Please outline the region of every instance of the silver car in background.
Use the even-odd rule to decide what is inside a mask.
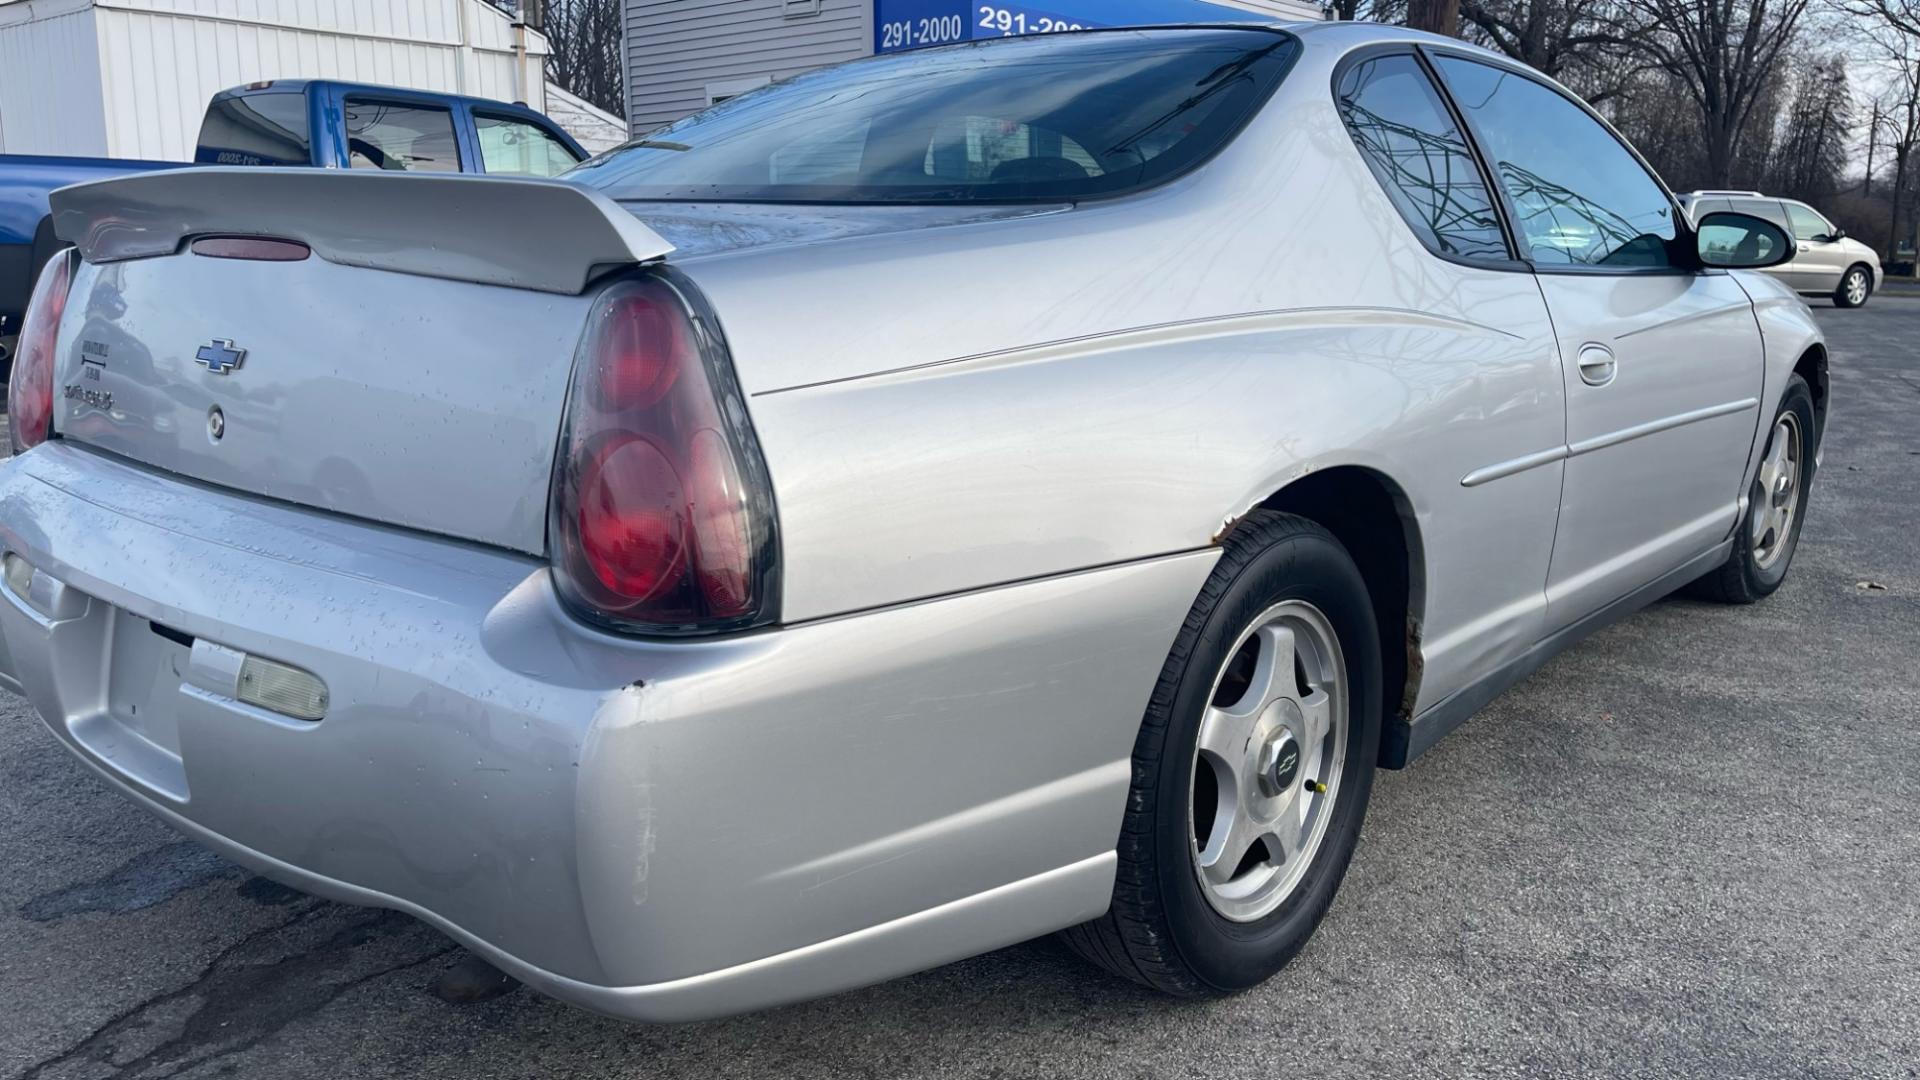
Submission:
[[[1763,218],[1788,231],[1795,241],[1795,255],[1790,261],[1764,270],[1797,292],[1831,298],[1835,306],[1846,308],[1863,306],[1880,285],[1883,275],[1878,255],[1870,246],[1854,239],[1806,203],[1790,199],[1773,198],[1756,191],[1697,191],[1679,196],[1683,207],[1696,218],[1709,213],[1735,212]]]
[[[541,991],[625,1018],[678,1021],[764,1007],[893,977],[1054,931],[1107,969],[1181,996],[1252,987],[1294,957],[1329,907],[1358,839],[1376,767],[1400,768],[1561,648],[1674,588],[1745,603],[1778,589],[1793,557],[1827,415],[1827,355],[1805,304],[1755,268],[1791,257],[1781,229],[1738,213],[1689,219],[1629,146],[1562,87],[1483,50],[1390,27],[1323,23],[1071,32],[885,56],[815,73],[727,102],[549,181],[247,169],[162,172],[58,193],[63,253],[41,278],[11,392],[15,457],[0,468],[0,668],[71,751],[145,810],[247,867],[315,894],[411,912]]]

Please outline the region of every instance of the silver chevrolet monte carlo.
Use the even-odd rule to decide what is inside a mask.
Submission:
[[[1598,626],[1679,587],[1742,603],[1776,590],[1794,554],[1827,414],[1827,355],[1804,303],[1760,273],[1794,251],[1777,225],[1729,213],[1689,222],[1633,150],[1563,88],[1484,51],[1390,27],[1220,25],[1069,33],[884,56],[804,76],[711,109],[584,165],[568,182],[255,169],[160,172],[57,194],[57,229],[74,246],[41,280],[11,396],[15,458],[0,471],[2,669],[72,752],[143,808],[238,863],[317,895],[411,912],[541,991],[625,1018],[680,1021],[764,1007],[897,976],[1054,931],[1099,965],[1177,995],[1250,988],[1294,957],[1328,909],[1357,843],[1376,767],[1402,768],[1495,695]]]

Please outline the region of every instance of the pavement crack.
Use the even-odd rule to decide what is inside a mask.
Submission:
[[[189,984],[143,999],[100,1024],[73,1046],[18,1073],[18,1080],[37,1080],[64,1066],[84,1062],[106,1067],[116,1076],[156,1080],[249,1049],[356,988],[442,957],[457,948],[406,916],[392,912],[370,912],[316,900],[297,909],[292,917],[249,933],[225,948]],[[356,914],[315,942],[301,942],[306,926],[348,912]]]
[[[326,998],[300,1014],[307,1015],[335,999],[355,989],[401,972],[422,966],[457,951],[459,947],[449,943],[445,947],[402,961],[378,968],[334,986]],[[153,1074],[153,1080],[166,1080],[180,1075],[190,1069],[242,1053],[265,1041],[299,1016],[292,1016],[272,1025],[252,1031],[241,1039],[222,1046],[210,1053],[181,1063],[165,1072]],[[139,1061],[121,1070],[121,1075],[137,1076]],[[160,1051],[153,1051],[140,1061],[155,1057]]]

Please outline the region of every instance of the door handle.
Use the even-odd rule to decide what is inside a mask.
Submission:
[[[1582,346],[1579,352],[1577,364],[1582,381],[1590,386],[1603,387],[1611,383],[1617,375],[1617,361],[1611,350],[1605,346],[1597,343],[1589,343]]]

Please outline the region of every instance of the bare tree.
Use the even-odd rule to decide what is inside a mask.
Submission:
[[[1457,36],[1462,0],[1408,0],[1406,22],[1410,27],[1448,36]]]
[[[1396,24],[1402,20],[1406,7],[1406,0],[1333,0],[1326,6],[1333,18],[1340,21],[1370,21]]]
[[[1841,173],[1848,160],[1854,115],[1845,60],[1834,54],[1806,64],[1797,76],[1790,104],[1785,112],[1764,185],[1771,192],[1812,202],[1822,202],[1838,190]]]
[[[1563,82],[1589,102],[1597,106],[1635,87],[1647,66],[1647,60],[1622,44],[1620,0],[1461,0],[1462,36],[1477,42],[1531,66]]]
[[[1916,170],[1920,170],[1920,0],[1833,0],[1836,9],[1868,20],[1863,35],[1882,59],[1892,78],[1873,104],[1878,122],[1871,137],[1892,158],[1893,188],[1888,209],[1888,256],[1894,255],[1902,241],[1915,236],[1915,218],[1920,215],[1920,199],[1916,199]]]
[[[1640,52],[1678,83],[1700,114],[1706,185],[1726,186],[1733,173],[1755,109],[1777,76],[1777,64],[1806,17],[1810,0],[1623,0],[1614,36],[1620,45]],[[1875,3],[1916,3],[1920,0],[1857,0]]]
[[[619,116],[625,114],[623,29],[624,15],[622,0],[546,0],[546,35],[553,51],[549,61],[548,76],[561,87]]]
[[[1870,113],[1866,136],[1867,142],[1861,189],[1861,197],[1871,200],[1873,179],[1876,159],[1879,147],[1879,135],[1888,118],[1879,96],[1869,102]]]
[[[1872,19],[1897,33],[1910,37],[1920,38],[1920,0],[1834,0],[1834,7],[1843,12]]]
[[[1556,79],[1570,66],[1586,61],[1617,45],[1616,27],[1608,16],[1614,6],[1613,0],[1460,0],[1460,15],[1489,46]]]
[[[538,0],[544,9],[544,32],[552,52],[545,69],[549,81],[582,98],[617,115],[625,115],[624,75],[625,73],[623,0]],[[513,14],[523,0],[488,0],[496,7]],[[536,0],[524,0],[530,8]]]
[[[1885,51],[1886,66],[1892,76],[1874,104],[1880,121],[1875,140],[1888,152],[1893,164],[1893,179],[1888,215],[1888,256],[1892,256],[1899,243],[1913,234],[1915,224],[1913,212],[1916,165],[1920,167],[1920,35],[1909,36],[1902,33],[1880,36],[1879,43]]]

